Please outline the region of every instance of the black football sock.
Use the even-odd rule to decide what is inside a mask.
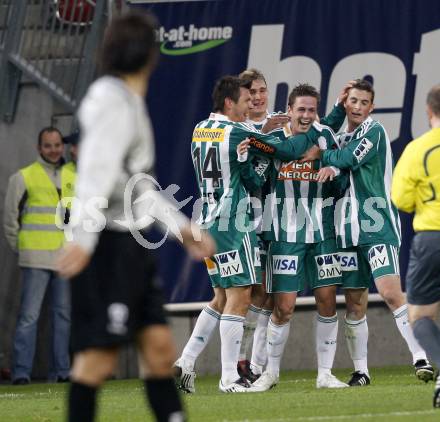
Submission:
[[[149,378],[144,381],[146,390],[147,398],[148,399],[158,422],[166,422],[171,421],[182,422],[186,420],[177,388],[176,388],[175,383],[173,378]]]
[[[92,422],[94,419],[96,404],[97,388],[76,382],[72,382],[70,386],[69,397],[68,420],[70,422]]]

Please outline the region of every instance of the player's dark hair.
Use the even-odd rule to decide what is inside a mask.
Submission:
[[[436,116],[440,117],[440,84],[431,88],[428,94],[427,99],[427,104],[431,110],[434,114]]]
[[[214,87],[212,95],[213,105],[213,112],[224,112],[225,100],[227,98],[231,99],[235,103],[237,103],[240,97],[240,88],[245,88],[250,89],[252,82],[247,80],[242,80],[235,76],[229,76],[229,75],[221,78],[217,81]]]
[[[309,84],[305,83],[303,83],[296,86],[295,86],[289,95],[288,101],[288,105],[291,107],[294,104],[297,97],[311,97],[316,98],[318,106],[320,102],[320,95],[318,91],[314,87]]]
[[[373,86],[368,80],[362,79],[356,79],[354,85],[353,83],[352,89],[354,88],[360,90],[366,91],[370,93],[371,93],[371,101],[373,104],[375,96],[375,92]]]
[[[250,81],[251,83],[256,80],[261,80],[267,85],[265,78],[262,72],[254,68],[250,68],[245,70],[239,74],[239,78],[244,81]]]
[[[149,13],[141,13],[132,11],[124,15],[114,18],[105,32],[99,58],[99,67],[102,74],[107,74],[117,76],[125,74],[135,73],[148,64],[153,68],[157,62],[159,49],[156,34],[157,23],[155,18]]]
[[[59,134],[61,141],[63,137],[60,131],[60,130],[53,126],[48,126],[43,128],[42,128],[38,134],[38,146],[41,146],[42,142],[42,138],[45,133],[51,133],[55,132]]]

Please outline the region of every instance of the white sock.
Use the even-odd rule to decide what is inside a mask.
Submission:
[[[268,323],[267,338],[267,349],[268,359],[266,371],[275,376],[279,378],[280,365],[281,359],[283,354],[284,348],[288,338],[290,330],[290,320],[288,323],[281,325],[275,325],[270,318]]]
[[[366,315],[360,321],[345,319],[345,336],[350,356],[353,362],[355,371],[367,374],[369,377],[369,373],[367,364],[368,342],[368,328]]]
[[[261,374],[267,361],[267,334],[268,324],[272,310],[261,309],[257,322],[257,324],[254,335],[252,352],[251,363],[251,369],[254,374]]]
[[[220,321],[221,355],[222,371],[221,379],[223,384],[226,385],[237,380],[239,377],[237,370],[237,364],[239,355],[241,340],[243,336],[243,325],[245,318],[241,316],[225,314],[222,314]]]
[[[220,320],[221,314],[214,310],[207,305],[201,312],[198,318],[190,338],[187,343],[182,353],[180,360],[180,364],[186,369],[192,371],[194,370],[195,361],[208,343],[212,334]]]
[[[316,336],[316,349],[318,365],[318,376],[331,373],[337,346],[338,321],[337,314],[331,317],[323,317],[319,314],[317,315]]]
[[[426,353],[423,349],[419,344],[414,336],[413,331],[410,325],[408,318],[408,313],[407,304],[404,304],[393,312],[394,318],[397,326],[402,336],[406,342],[411,353],[413,358],[413,363],[421,359],[427,359]]]
[[[239,356],[239,360],[246,360],[247,355],[253,340],[254,334],[256,328],[257,322],[261,308],[259,308],[251,304],[247,313],[244,323],[244,331]]]

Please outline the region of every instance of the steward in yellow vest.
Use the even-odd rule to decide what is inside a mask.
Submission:
[[[46,151],[40,151],[40,156],[33,164],[21,169],[10,178],[5,201],[4,228],[8,242],[13,250],[19,253],[19,267],[54,269],[53,263],[57,251],[64,245],[64,233],[59,227],[65,218],[65,210],[61,207],[57,210],[58,203],[62,198],[74,196],[74,185],[76,170],[74,163],[65,164],[62,156],[64,148],[62,143]]]
[[[74,194],[75,173],[71,166],[64,166],[63,154],[64,148],[60,131],[53,127],[46,127],[38,134],[38,151],[40,155],[35,162],[17,172],[10,178],[5,202],[4,229],[9,244],[19,255],[19,264],[22,276],[20,309],[18,315],[13,345],[12,384],[28,384],[31,380],[37,332],[37,325],[44,296],[49,289],[50,304],[52,348],[51,371],[47,376],[50,381],[64,382],[68,380],[70,371],[69,343],[70,331],[70,286],[69,281],[60,277],[55,270],[55,263],[58,252],[64,243],[63,223],[66,212],[59,204],[60,200]]]

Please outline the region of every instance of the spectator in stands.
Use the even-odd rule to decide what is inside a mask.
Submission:
[[[427,113],[431,129],[420,137],[414,140],[407,145],[395,169],[391,191],[392,199],[396,206],[403,211],[410,213],[415,213],[413,223],[415,234],[412,242],[408,269],[406,280],[409,315],[415,337],[438,368],[440,368],[440,330],[435,321],[438,314],[440,298],[440,148],[440,85],[436,85],[429,92],[427,98]],[[440,408],[440,377],[437,376],[434,395],[433,406]]]
[[[51,342],[53,361],[52,368],[54,380],[61,382],[68,380],[70,366],[69,355],[70,313],[70,301],[69,286],[67,280],[60,278],[54,270],[55,256],[64,243],[64,234],[58,223],[65,217],[57,215],[57,205],[61,198],[68,195],[73,185],[73,173],[62,169],[64,147],[60,131],[54,127],[44,127],[38,135],[38,148],[39,156],[35,162],[12,175],[9,181],[5,202],[4,221],[4,229],[7,240],[12,249],[17,252],[22,275],[21,301],[14,341],[12,376],[12,384],[26,384],[30,383],[36,343],[37,325],[44,296],[48,287],[50,292],[50,301],[52,321]]]

